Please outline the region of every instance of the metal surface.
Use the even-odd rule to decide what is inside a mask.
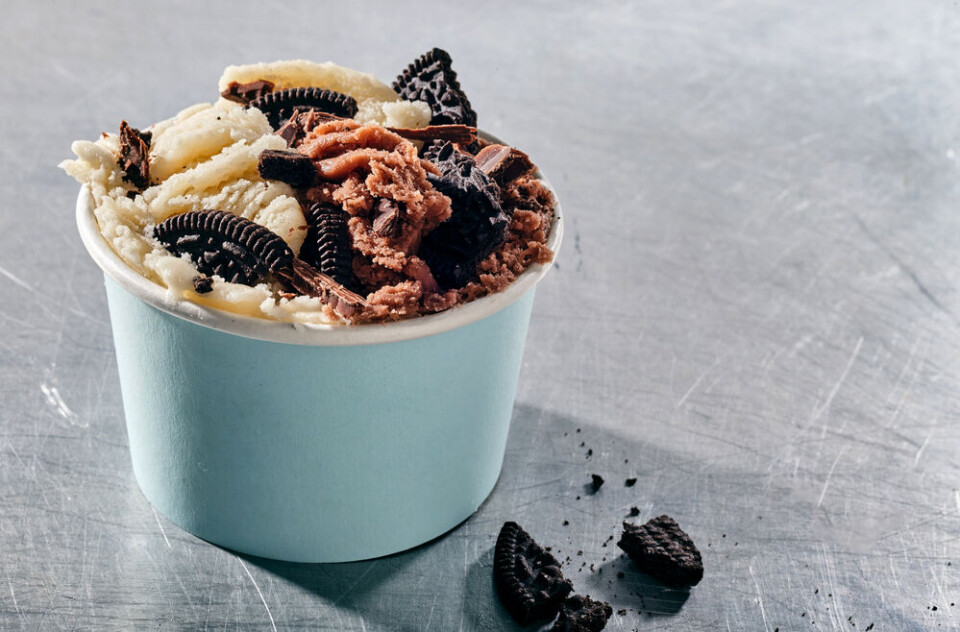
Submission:
[[[679,2],[480,4],[462,9],[401,4],[177,3],[15,3],[0,24],[2,156],[0,230],[0,547],[5,587],[0,585],[0,628],[7,630],[515,630],[494,597],[491,582],[492,543],[503,520],[516,520],[565,558],[576,588],[628,611],[611,619],[608,630],[956,630],[960,621],[960,410],[957,393],[960,364],[960,10],[956,2]],[[443,538],[407,553],[366,563],[310,566],[239,557],[182,532],[152,511],[132,480],[102,280],[79,241],[72,219],[77,187],[56,168],[74,138],[91,138],[125,118],[141,127],[215,95],[216,78],[228,63],[295,57],[330,59],[388,77],[434,44],[447,48],[484,126],[526,150],[552,177],[570,221],[558,271],[539,288],[503,475],[492,497],[475,516]],[[690,593],[662,590],[631,569],[608,540],[632,505],[643,519],[669,512],[703,550],[706,576]],[[595,496],[583,489],[594,471],[608,480]]]

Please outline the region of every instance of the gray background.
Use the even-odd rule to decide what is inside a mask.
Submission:
[[[958,629],[960,618],[960,442],[957,388],[960,369],[960,9],[957,2],[781,2],[668,0],[642,3],[478,3],[458,9],[415,3],[363,4],[303,2],[5,3],[0,42],[0,196],[0,628],[34,630],[515,630],[492,594],[491,548],[502,521],[512,518],[572,561],[567,571],[578,588],[629,612],[611,619],[609,630],[897,630]],[[413,58],[436,44],[449,50],[483,127],[528,151],[558,188],[570,223],[558,266],[538,292],[503,474],[492,496],[476,515],[440,540],[401,555],[353,565],[294,565],[234,555],[184,533],[151,509],[132,480],[102,278],[81,247],[72,219],[77,186],[56,167],[74,138],[93,138],[125,118],[142,127],[216,95],[216,80],[226,64],[297,57],[336,61],[390,79]],[[606,540],[634,504],[644,519],[669,512],[702,549],[707,576],[690,593],[666,590],[634,572]],[[594,497],[583,492],[592,471],[609,481]]]

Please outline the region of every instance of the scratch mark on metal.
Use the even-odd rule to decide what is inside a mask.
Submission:
[[[817,509],[821,506],[828,488],[831,479],[835,469],[847,446],[843,446],[838,453],[828,473],[820,496],[817,505]]]
[[[846,379],[852,367],[858,356],[865,338],[861,335],[845,367],[838,380],[833,387],[826,400],[823,406],[815,412],[814,419],[819,419],[830,407],[840,388]]]
[[[914,462],[914,466],[918,465],[920,459],[923,452],[925,448],[928,444],[933,435],[934,431],[932,430],[927,436],[918,450],[915,457]]]
[[[31,292],[35,292],[35,290],[32,286],[25,282],[9,271],[2,267],[0,267],[0,275],[2,275],[14,283]]]
[[[258,595],[266,610],[267,615],[268,615],[273,632],[277,632],[277,628],[268,605],[257,583],[241,558],[237,557],[237,559],[245,572],[250,579],[254,586]]]
[[[151,504],[151,509],[152,511],[161,533],[168,549],[172,548],[170,541],[169,541],[155,508]]]
[[[756,586],[759,606],[764,626],[766,632],[770,630],[765,612],[762,593],[759,583],[752,567],[752,565],[748,565],[748,569],[753,579]]]
[[[675,405],[675,409],[679,409],[699,386],[707,375],[719,362],[719,358],[716,358],[709,368],[700,375],[693,384]]]
[[[49,405],[55,409],[59,415],[65,419],[72,425],[87,428],[89,424],[79,422],[77,416],[66,404],[63,400],[57,388],[42,382],[40,387]]]

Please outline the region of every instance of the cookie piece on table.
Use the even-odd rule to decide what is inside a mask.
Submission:
[[[294,113],[297,108],[302,112],[311,109],[334,115],[339,117],[350,118],[356,115],[358,108],[356,100],[352,97],[335,91],[318,88],[311,87],[307,88],[295,88],[271,92],[249,102],[247,106],[259,109],[264,113],[274,130],[279,129]]]
[[[477,123],[477,116],[457,79],[457,74],[452,68],[452,61],[450,55],[442,49],[434,48],[411,63],[393,83],[394,90],[405,100],[427,102],[432,112],[431,125],[450,124],[461,124],[475,127]]]
[[[652,519],[643,525],[634,525],[627,522],[623,523],[624,530],[618,544],[638,566],[640,570],[671,586],[692,586],[700,583],[704,572],[701,555],[691,539],[679,526],[674,519],[665,514]]]
[[[494,558],[494,582],[501,601],[508,612],[521,626],[555,617],[563,601],[572,590],[572,582],[564,579],[559,562],[538,544],[516,523],[511,521],[504,523],[497,540]]]
[[[611,606],[607,603],[594,600],[588,596],[572,595],[563,602],[558,617],[550,632],[598,632],[604,628],[613,611]]]

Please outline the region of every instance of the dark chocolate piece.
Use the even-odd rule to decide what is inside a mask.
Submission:
[[[501,601],[508,612],[521,625],[547,620],[556,615],[562,602],[572,590],[571,582],[564,579],[559,562],[539,545],[516,522],[506,522],[501,529],[496,543],[494,557],[494,581]]]
[[[477,116],[457,79],[457,74],[452,68],[452,61],[450,55],[442,49],[434,48],[410,64],[393,83],[394,90],[404,99],[414,101],[425,101],[432,111],[431,125],[450,124],[463,124],[476,128]]]
[[[284,138],[287,142],[288,147],[296,147],[311,130],[320,123],[343,118],[338,116],[313,109],[308,109],[294,108],[293,112],[288,120],[277,129],[276,134]]]
[[[349,290],[332,278],[320,272],[299,258],[295,258],[291,269],[285,269],[278,272],[277,276],[289,286],[302,294],[318,297],[324,303],[331,306],[335,312],[344,318],[349,318],[359,313],[367,304],[366,300],[361,296]]]
[[[193,283],[195,291],[199,294],[205,294],[211,292],[213,288],[212,287],[213,281],[210,277],[201,275],[194,278]]]
[[[427,175],[428,179],[438,191],[451,198],[453,211],[450,217],[424,238],[421,257],[426,260],[438,281],[448,287],[462,286],[469,275],[473,273],[478,262],[495,250],[504,240],[509,220],[500,203],[501,189],[479,169],[471,156],[456,151],[450,142],[442,142],[429,151],[430,158],[440,169],[442,176]]]
[[[443,140],[463,145],[467,145],[477,140],[477,128],[464,125],[454,125],[432,125],[422,128],[404,128],[388,127],[387,129],[396,134],[409,140],[430,141],[438,141]]]
[[[261,110],[267,117],[272,127],[277,131],[294,113],[296,108],[302,112],[312,109],[342,117],[351,118],[357,114],[357,103],[354,98],[331,90],[310,87],[308,88],[294,88],[272,92],[250,102],[247,107],[254,107]]]
[[[295,188],[303,188],[312,185],[317,175],[317,170],[312,160],[307,156],[294,151],[274,150],[264,150],[260,155],[258,161],[258,172],[263,179],[280,181],[286,183]]]
[[[475,159],[478,168],[479,168],[501,186],[505,186],[515,179],[533,171],[535,167],[528,155],[521,151],[505,145],[489,145],[478,152]]]
[[[256,81],[245,83],[231,82],[225,90],[221,92],[221,97],[234,102],[244,105],[273,91],[274,85],[272,82],[265,80],[254,80]]]
[[[119,152],[118,163],[123,173],[123,179],[131,183],[140,191],[149,187],[149,150],[152,137],[150,132],[142,132],[130,126],[126,121],[122,119],[119,135]]]
[[[401,213],[401,204],[393,200],[385,198],[379,198],[373,209],[374,218],[372,224],[373,231],[378,235],[392,237],[398,236],[402,228]]]
[[[266,228],[242,217],[220,210],[202,210],[173,216],[156,226],[153,235],[175,254],[188,254],[200,272],[206,275],[218,275],[229,282],[253,285],[269,272],[275,272],[291,266],[294,256],[283,240]]]
[[[626,552],[642,571],[669,585],[676,586],[693,586],[701,581],[704,571],[700,552],[689,537],[679,526],[673,518],[662,514],[641,526],[623,522],[624,530],[618,543],[619,547]]]
[[[562,604],[558,617],[550,632],[598,632],[604,628],[608,620],[613,613],[612,607],[608,603],[594,600],[588,596],[572,595]]]

